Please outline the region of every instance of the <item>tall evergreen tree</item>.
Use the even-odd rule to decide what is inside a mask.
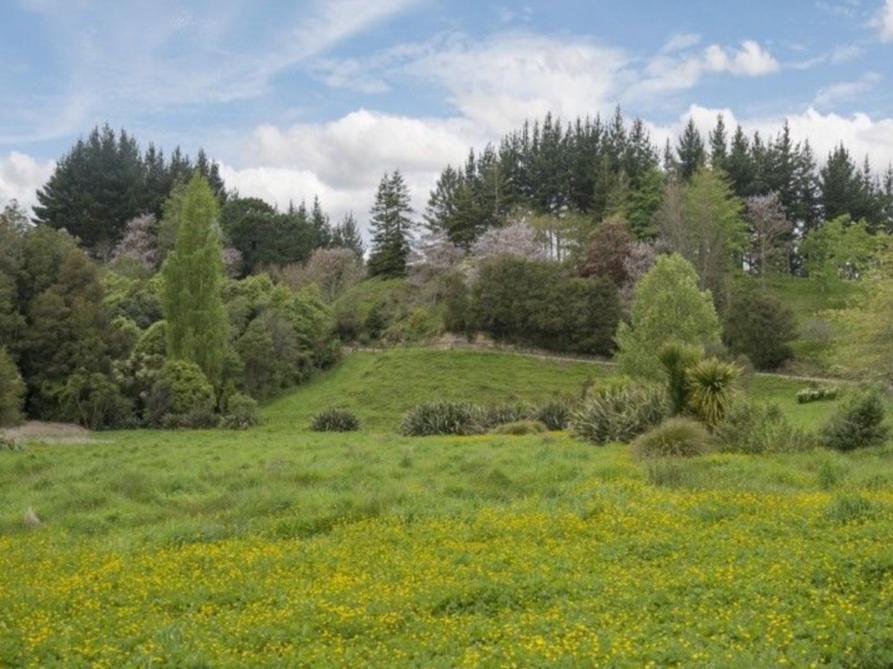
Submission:
[[[746,197],[753,194],[753,184],[755,177],[755,169],[750,149],[749,141],[740,125],[738,125],[732,139],[729,154],[725,162],[725,170],[735,193],[740,197]]]
[[[709,133],[710,155],[710,165],[715,170],[726,170],[726,164],[728,156],[728,138],[723,115],[719,113],[714,129]]]
[[[318,196],[314,196],[313,204],[311,208],[309,221],[316,237],[316,246],[321,247],[330,246],[332,234],[329,217],[323,210],[319,200]]]
[[[385,175],[381,180],[371,212],[370,225],[372,236],[372,246],[368,264],[370,276],[387,276],[392,277],[405,275],[410,251],[414,224],[411,217],[412,212],[408,189],[401,174],[396,170],[390,175]]]
[[[187,360],[196,363],[212,383],[218,386],[222,380],[223,366],[228,340],[228,321],[221,294],[224,275],[217,221],[219,213],[219,204],[211,187],[204,177],[196,173],[186,186],[181,200],[175,248],[168,256],[162,269],[162,305],[166,323],[167,353],[170,358]]]
[[[693,118],[689,118],[682,135],[679,139],[676,151],[679,164],[679,173],[682,179],[689,180],[706,162],[706,152],[703,140],[694,123]]]

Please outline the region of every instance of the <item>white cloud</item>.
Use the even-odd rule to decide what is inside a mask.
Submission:
[[[9,201],[14,199],[27,208],[36,204],[36,192],[46,181],[52,173],[54,166],[54,161],[41,162],[27,155],[13,151],[5,157],[0,157],[0,208]]]
[[[837,82],[819,90],[814,99],[814,104],[821,107],[825,107],[832,106],[840,102],[852,100],[874,88],[882,79],[881,75],[875,72],[871,72],[854,81]]]
[[[893,41],[893,0],[886,0],[875,21],[880,33],[881,39],[885,41]]]
[[[734,75],[753,77],[772,73],[777,71],[780,67],[778,62],[769,51],[753,40],[745,40],[737,51],[730,51],[717,45],[711,45],[705,52],[705,61],[708,70],[715,72],[728,72]]]

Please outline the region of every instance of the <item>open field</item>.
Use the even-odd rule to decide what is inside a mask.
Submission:
[[[397,350],[382,354],[355,353],[333,370],[265,407],[265,424],[248,432],[107,432],[98,443],[29,446],[24,453],[0,453],[0,666],[558,666],[889,666],[893,661],[893,561],[888,542],[893,530],[893,450],[888,446],[848,455],[825,451],[769,456],[715,454],[663,468],[642,465],[622,446],[594,447],[562,433],[518,437],[498,435],[413,439],[397,436],[396,428],[405,409],[428,399],[466,399],[482,402],[579,394],[584,381],[604,379],[611,370],[585,363],[560,363],[492,353]],[[815,427],[834,404],[796,405],[797,382],[757,375],[750,389],[755,396],[776,401],[797,424]],[[363,432],[318,435],[307,430],[311,415],[333,404],[353,408],[365,422]],[[43,523],[29,530],[21,519],[30,506]]]

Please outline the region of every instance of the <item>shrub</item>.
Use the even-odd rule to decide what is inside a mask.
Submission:
[[[821,430],[821,437],[824,445],[835,450],[846,451],[882,444],[888,436],[888,429],[884,424],[885,411],[883,401],[879,392],[875,390],[864,390],[853,395],[835,412]]]
[[[545,425],[548,430],[563,430],[567,428],[571,414],[571,406],[567,401],[560,399],[554,399],[537,406],[534,416],[536,420]]]
[[[689,345],[705,347],[719,343],[720,328],[711,294],[698,288],[698,277],[692,265],[678,254],[659,257],[654,265],[635,287],[629,323],[621,322],[616,337],[619,352],[617,357],[621,370],[627,374],[660,380],[665,376],[658,356],[663,344],[670,341],[677,341]]]
[[[360,421],[356,415],[348,409],[342,408],[329,408],[314,416],[311,423],[311,430],[321,432],[345,432],[356,431],[360,429]]]
[[[13,438],[6,435],[0,434],[0,452],[20,452],[24,450],[24,447]]]
[[[166,323],[162,320],[154,323],[147,328],[140,336],[137,340],[134,347],[133,354],[138,355],[150,356],[157,355],[164,356],[166,349]]]
[[[816,386],[803,389],[797,392],[796,399],[799,404],[809,403],[819,401],[829,401],[837,399],[839,392],[838,388],[833,386]]]
[[[775,369],[794,356],[790,344],[797,336],[796,322],[792,310],[775,297],[753,289],[735,292],[727,305],[724,323],[724,340],[733,354],[745,354],[758,369]]]
[[[163,416],[160,422],[160,426],[166,429],[200,429],[217,427],[220,423],[220,417],[214,413],[213,409],[205,407],[196,407],[184,413],[174,414],[170,413]]]
[[[701,455],[709,451],[711,445],[710,436],[705,427],[700,423],[692,419],[681,417],[673,417],[638,437],[632,444],[633,452],[641,458],[688,457]]]
[[[688,376],[688,370],[699,361],[702,355],[702,350],[698,347],[674,341],[664,344],[659,353],[659,359],[665,371],[667,378],[667,386],[671,412],[675,415],[683,412],[688,408],[690,391],[690,386]]]
[[[734,384],[742,372],[735,364],[719,360],[715,358],[709,358],[701,361],[692,366],[687,373],[689,385],[689,406],[695,416],[711,428],[722,420],[734,400]]]
[[[25,390],[25,386],[15,364],[4,348],[0,347],[0,427],[16,425],[23,420],[22,412]]]
[[[607,386],[592,392],[582,407],[573,413],[570,423],[572,431],[577,436],[597,444],[603,444],[615,441],[627,442],[661,422],[670,413],[665,393],[662,388],[655,386]]]
[[[260,420],[257,401],[245,394],[236,392],[229,397],[226,404],[226,412],[221,421],[223,427],[230,429],[245,429],[257,425]]]
[[[480,424],[482,428],[489,429],[501,425],[531,419],[534,417],[535,409],[531,404],[520,403],[502,403],[490,405],[477,409]]]
[[[146,407],[147,417],[150,423],[167,427],[204,427],[211,423],[214,406],[214,390],[196,363],[180,360],[168,360],[161,369],[150,393]]]
[[[513,435],[519,436],[521,435],[538,434],[546,431],[547,427],[542,422],[534,420],[521,420],[500,425],[491,431],[496,434]]]
[[[406,436],[423,436],[443,434],[452,434],[459,435],[476,434],[483,431],[480,418],[481,411],[471,403],[457,402],[429,402],[415,407],[408,412],[402,422],[400,429],[401,433]]]
[[[724,418],[714,429],[714,438],[720,449],[727,452],[760,453],[790,452],[808,449],[812,444],[812,440],[807,433],[791,425],[777,405],[740,401],[732,404]]]
[[[635,240],[626,221],[622,217],[613,216],[606,219],[600,223],[590,237],[579,271],[580,275],[586,277],[596,276],[610,279],[617,287],[623,284],[629,279],[625,262],[629,256]]]
[[[471,292],[472,320],[476,326],[496,339],[564,351],[609,355],[614,350],[613,335],[620,318],[621,308],[616,287],[607,278],[583,279],[569,277],[563,267],[556,263],[500,256],[483,263]]]
[[[124,396],[117,384],[107,375],[99,373],[90,373],[79,371],[69,377],[62,392],[62,404],[68,415],[82,425],[92,430],[107,428],[117,428],[130,426],[135,420],[132,401]]]

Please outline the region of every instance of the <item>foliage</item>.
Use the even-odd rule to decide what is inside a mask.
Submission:
[[[763,291],[751,288],[746,288],[733,291],[725,310],[723,329],[723,338],[732,353],[746,355],[758,370],[775,369],[794,356],[790,343],[797,338],[797,327],[793,311],[778,299]]]
[[[709,451],[712,445],[709,433],[701,423],[685,417],[672,417],[636,438],[632,445],[633,452],[641,458],[691,457],[705,454]]]
[[[274,273],[280,280],[294,290],[298,290],[310,284],[316,284],[327,301],[333,301],[345,291],[360,281],[364,275],[362,260],[353,250],[346,248],[335,248],[327,249],[321,248],[315,250],[304,265],[289,265]]]
[[[732,404],[721,422],[714,427],[714,439],[722,451],[756,454],[793,452],[807,449],[815,445],[813,439],[802,430],[791,425],[778,405],[742,400]]]
[[[616,288],[606,279],[578,279],[568,277],[558,264],[503,257],[484,263],[472,288],[472,315],[477,327],[498,339],[558,350],[608,355],[613,349],[613,334],[620,317],[620,308]]]
[[[665,371],[671,414],[676,415],[688,410],[691,389],[687,371],[702,358],[704,352],[701,348],[684,344],[674,341],[669,341],[659,350],[659,360]]]
[[[885,408],[880,392],[873,389],[867,389],[855,393],[844,401],[821,429],[821,438],[824,445],[835,450],[847,451],[884,444],[889,434],[889,428],[884,424]]]
[[[236,392],[232,394],[227,398],[225,412],[221,420],[221,426],[225,428],[242,430],[247,429],[256,425],[260,422],[260,416],[257,401],[251,397],[243,393]]]
[[[719,322],[709,292],[698,290],[696,272],[687,261],[677,254],[659,257],[654,266],[642,279],[636,287],[629,322],[621,322],[617,331],[616,340],[619,351],[617,357],[621,370],[628,374],[659,380],[663,374],[658,354],[663,344],[672,340],[688,345],[710,347],[719,344]]]
[[[624,285],[628,280],[627,263],[635,240],[626,221],[618,217],[613,217],[601,222],[591,236],[580,269],[580,275],[585,277],[596,276],[609,279],[618,287]]]
[[[625,385],[607,385],[590,393],[583,405],[572,414],[570,426],[575,436],[600,445],[612,442],[629,442],[639,435],[658,424],[668,416],[669,408],[664,390],[657,386]]]
[[[724,418],[735,398],[735,384],[741,375],[741,368],[733,363],[722,361],[716,358],[707,358],[696,363],[687,370],[689,389],[689,407],[695,416],[711,428],[715,426]]]
[[[157,245],[157,233],[158,223],[154,215],[150,213],[145,213],[130,219],[125,225],[122,238],[115,246],[112,252],[112,264],[120,271],[138,276],[150,275],[157,270],[160,260]]]
[[[875,236],[869,233],[867,221],[857,220],[846,214],[826,221],[822,226],[808,233],[802,244],[802,253],[806,256],[805,268],[809,275],[822,290],[832,290],[835,284],[843,280],[861,278],[876,264],[877,258],[887,244],[886,236]]]
[[[465,402],[456,402],[440,401],[420,404],[413,408],[405,415],[400,427],[400,432],[405,436],[425,436],[449,434],[456,435],[478,434],[484,430],[480,418],[480,411],[472,404]]]
[[[207,181],[197,173],[187,184],[177,212],[179,222],[174,250],[169,254],[162,269],[162,302],[165,319],[166,351],[170,358],[195,362],[212,384],[220,384],[228,337],[226,314],[221,295],[223,276],[220,239],[216,224],[219,211],[218,203]]]
[[[123,395],[122,391],[109,375],[96,372],[88,373],[79,370],[69,376],[61,393],[62,405],[66,415],[82,425],[92,430],[126,427],[132,426],[135,420],[132,401]]]
[[[495,434],[522,436],[520,435],[539,434],[549,429],[542,422],[535,420],[522,420],[500,424],[490,431]]]
[[[480,407],[476,407],[479,422],[484,429],[489,429],[504,424],[518,422],[534,418],[536,413],[536,408],[529,403],[523,402],[501,402]]]
[[[732,268],[744,249],[746,240],[745,228],[741,217],[742,203],[734,194],[723,175],[709,170],[699,169],[691,178],[689,184],[673,183],[668,184],[663,203],[657,214],[659,233],[662,243],[673,252],[678,253],[691,263],[697,272],[699,288],[710,290],[713,298],[720,304],[723,300]]]
[[[168,360],[160,371],[147,401],[147,419],[151,425],[177,427],[205,426],[210,420],[205,421],[206,417],[213,415],[214,407],[214,392],[212,386],[196,363],[183,360]]]
[[[348,409],[340,408],[331,408],[323,411],[314,416],[309,429],[319,432],[345,432],[356,431],[360,429],[360,421],[354,413]]]
[[[5,427],[17,425],[23,420],[22,412],[24,400],[25,386],[14,362],[5,348],[0,347],[0,427]]]
[[[762,276],[774,271],[787,269],[794,230],[794,224],[787,217],[781,200],[777,192],[764,195],[754,195],[745,199],[745,218],[750,234],[750,243],[746,258],[748,266]]]
[[[142,332],[134,347],[133,353],[140,355],[157,355],[164,356],[166,352],[166,324],[163,319],[154,323]]]
[[[801,390],[796,393],[796,399],[799,404],[803,404],[820,401],[832,401],[837,399],[839,392],[839,388],[835,386],[811,386]]]
[[[505,226],[490,229],[483,233],[475,242],[471,249],[471,256],[480,262],[505,256],[530,260],[538,260],[543,261],[547,259],[546,249],[537,231],[523,219],[509,221]]]

